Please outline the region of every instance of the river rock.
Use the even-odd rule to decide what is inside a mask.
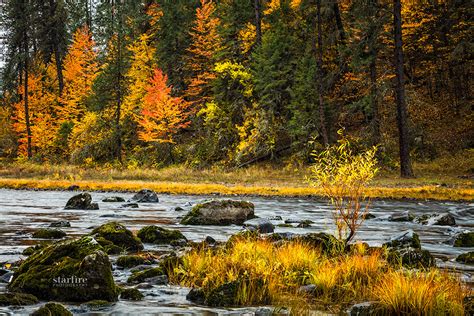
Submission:
[[[289,224],[313,224],[314,222],[310,220],[306,220],[292,219],[288,219],[284,221],[286,222],[284,223]]]
[[[59,228],[62,227],[71,227],[71,226],[70,222],[66,221],[58,221],[50,223],[49,227]]]
[[[412,230],[408,230],[397,234],[391,237],[389,241],[383,245],[385,246],[393,248],[399,248],[410,247],[418,249],[421,249],[421,246],[418,234],[417,234]]]
[[[195,205],[189,213],[182,219],[181,224],[188,225],[229,225],[233,224],[238,225],[242,225],[247,220],[254,218],[254,206],[252,203],[244,201],[224,200],[214,200]]]
[[[32,234],[33,239],[34,238],[45,239],[60,239],[66,236],[65,232],[59,229],[53,228],[40,228]]]
[[[415,217],[412,213],[408,211],[403,211],[405,212],[400,212],[390,215],[389,220],[389,221],[396,222],[410,222],[414,220],[415,218]]]
[[[234,306],[236,305],[238,289],[239,289],[241,283],[240,279],[234,281],[222,284],[216,288],[211,290],[206,296],[204,304],[213,307],[223,307]]]
[[[81,193],[81,194],[73,196],[73,197],[69,199],[65,207],[66,210],[98,210],[99,208],[97,203],[92,203],[92,198],[90,194],[88,193]]]
[[[158,276],[162,276],[167,277],[165,272],[163,268],[160,266],[152,268],[150,268],[145,270],[132,273],[132,275],[127,279],[127,283],[139,283],[146,282],[150,279]]]
[[[175,241],[187,241],[186,237],[178,230],[173,230],[167,229],[153,225],[152,226],[148,226],[141,228],[137,234],[141,241],[146,243],[161,244],[169,244]]]
[[[122,299],[127,300],[138,301],[143,300],[144,296],[138,289],[134,288],[128,288],[122,290],[120,296]]]
[[[127,204],[122,204],[121,207],[126,208],[139,208],[139,205],[136,203],[125,203]]]
[[[6,271],[8,272],[2,274],[0,277],[0,283],[6,283],[6,284],[10,283],[12,278],[14,274],[14,273],[10,271]]]
[[[9,290],[32,294],[43,300],[82,302],[97,299],[116,302],[118,294],[112,275],[111,264],[108,257],[94,238],[89,236],[78,239],[65,241],[51,245],[27,258],[20,266],[15,273],[12,281],[8,287]]]
[[[32,316],[72,316],[73,314],[61,304],[52,302],[49,302],[41,307],[37,310],[30,315]]]
[[[363,303],[355,304],[348,310],[348,314],[351,316],[362,316],[379,315],[381,311],[379,310],[380,308],[377,302],[365,302]]]
[[[148,189],[145,189],[141,190],[132,197],[129,201],[130,202],[143,203],[158,203],[159,199],[157,195],[154,191]]]
[[[455,218],[450,214],[448,213],[446,214],[441,214],[425,215],[421,216],[416,219],[416,222],[421,223],[421,224],[431,226],[431,225],[446,226],[455,226],[456,224]]]
[[[116,203],[125,202],[126,200],[124,198],[116,196],[112,196],[114,197],[107,197],[102,200],[102,202],[111,203]]]
[[[118,267],[125,268],[132,268],[141,265],[149,265],[153,262],[141,256],[135,255],[125,255],[127,256],[122,256],[117,259],[116,264]]]
[[[142,250],[144,248],[142,242],[138,238],[134,236],[132,232],[123,225],[117,222],[109,222],[99,227],[94,229],[91,234],[97,237],[102,238],[110,242],[114,245],[128,251],[134,251],[134,252]]]
[[[474,252],[467,252],[469,253],[464,253],[460,255],[456,258],[456,261],[459,262],[467,264],[474,264]]]
[[[455,239],[454,243],[454,247],[474,247],[474,232],[464,232],[466,233],[461,233],[456,236]]]
[[[188,294],[186,295],[186,299],[189,301],[193,302],[196,304],[200,305],[204,305],[205,299],[205,294],[203,290],[199,288],[192,288]]]
[[[29,294],[25,293],[21,293],[9,292],[7,293],[0,293],[0,306],[19,306],[34,305],[38,303],[38,300],[36,296]]]
[[[304,243],[312,247],[319,248],[324,252],[331,252],[336,250],[340,250],[344,249],[344,243],[340,241],[335,237],[333,235],[322,232],[320,233],[311,233],[300,235],[295,235],[291,240]]]
[[[259,218],[253,218],[255,219],[251,219],[244,222],[244,227],[251,230],[255,230],[259,232],[260,233],[273,233],[274,231],[274,226],[270,220]]]

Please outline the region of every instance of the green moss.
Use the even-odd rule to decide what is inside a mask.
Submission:
[[[141,271],[135,272],[128,278],[127,283],[140,283],[145,281],[146,279],[158,276],[165,275],[166,275],[165,271],[164,270],[161,266],[153,268],[152,268]]]
[[[459,262],[469,264],[474,264],[474,252],[469,252],[459,255],[456,259],[456,261]]]
[[[92,300],[85,303],[83,304],[90,308],[95,309],[105,307],[110,305],[110,302],[105,300]]]
[[[117,298],[116,286],[113,279],[110,262],[106,254],[101,251],[102,247],[89,235],[80,239],[65,241],[48,246],[41,251],[36,252],[26,259],[17,269],[9,286],[10,290],[29,293],[46,300],[69,301],[81,301],[95,299],[102,299],[114,302]],[[80,279],[80,286],[58,284],[58,278],[71,278]],[[70,283],[75,281],[66,281]]]
[[[212,307],[228,307],[237,305],[237,297],[240,285],[240,280],[236,280],[236,281],[225,283],[208,292],[205,299],[205,304]]]
[[[138,265],[149,264],[151,264],[150,260],[148,260],[140,256],[136,255],[128,255],[126,256],[122,256],[118,258],[116,264],[120,267],[126,268],[130,268],[134,267]]]
[[[185,236],[178,230],[171,230],[160,227],[154,226],[148,226],[144,227],[139,231],[137,235],[141,240],[141,241],[146,243],[163,244],[167,244],[173,241],[180,240],[187,240]]]
[[[468,232],[466,233],[462,233],[457,236],[454,245],[454,247],[474,247],[474,232]]]
[[[291,224],[283,223],[285,224],[278,224],[277,227],[287,228],[291,228],[295,227]]]
[[[33,238],[48,239],[60,239],[66,236],[65,232],[59,229],[53,228],[42,228],[37,230],[37,231],[32,234]]]
[[[133,288],[129,288],[127,289],[123,289],[121,293],[121,298],[127,300],[139,301],[143,299],[144,297],[144,295],[137,289]]]
[[[102,238],[110,242],[114,245],[122,248],[129,251],[139,251],[143,249],[143,245],[139,239],[133,235],[134,234],[123,225],[117,222],[109,222],[97,228],[92,231],[92,235]]]
[[[28,256],[32,255],[34,253],[39,250],[43,249],[49,245],[51,243],[47,242],[42,242],[42,243],[32,246],[29,247],[25,249],[24,250],[22,253],[23,255]]]
[[[300,242],[308,245],[315,248],[320,248],[324,253],[329,254],[335,254],[343,252],[345,248],[345,244],[341,241],[340,241],[335,237],[329,234],[325,233],[309,233],[311,234],[298,235],[293,238],[292,241]]]
[[[408,240],[398,240],[396,239],[391,241],[384,244],[384,246],[393,248],[408,247],[414,248],[417,249],[421,249],[421,243],[418,234],[414,233],[413,232],[413,237]]]
[[[435,261],[433,257],[428,250],[417,249],[411,248],[403,248],[399,249],[391,249],[388,254],[387,261],[391,264],[397,266],[402,266],[408,268],[420,268],[427,269],[435,266]]]
[[[0,293],[0,306],[18,306],[33,305],[38,303],[38,300],[36,296],[30,294],[20,293],[16,293],[12,292],[14,293]]]
[[[35,316],[72,316],[73,314],[62,305],[57,303],[53,303],[51,302],[46,304],[30,315]]]

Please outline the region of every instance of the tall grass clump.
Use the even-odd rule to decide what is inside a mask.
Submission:
[[[381,309],[384,313],[392,315],[464,315],[463,298],[473,294],[460,281],[453,276],[435,269],[427,272],[413,271],[392,271],[385,275],[379,283],[375,286],[374,293],[375,298],[379,303]]]
[[[349,138],[343,135],[343,130],[337,131],[341,138],[336,145],[330,146],[320,153],[312,153],[315,161],[311,168],[310,184],[317,187],[321,187],[324,195],[329,199],[334,208],[333,212],[334,220],[340,240],[345,240],[346,244],[351,241],[364,219],[370,202],[366,195],[366,190],[370,182],[375,176],[378,170],[376,156],[377,148],[373,147],[367,150],[357,151],[354,149],[355,145]]]

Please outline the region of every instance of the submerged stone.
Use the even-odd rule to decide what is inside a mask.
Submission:
[[[254,218],[254,206],[251,202],[228,200],[214,200],[195,205],[189,213],[182,219],[181,224],[186,225],[229,225],[233,224],[238,225],[243,225],[245,221]]]
[[[138,301],[143,300],[144,296],[138,289],[134,288],[126,288],[128,289],[124,289],[121,291],[120,298],[126,300]]]
[[[245,221],[243,225],[244,227],[251,230],[255,230],[262,234],[267,233],[273,233],[274,231],[274,226],[271,221],[266,219],[260,218],[256,218]]]
[[[56,221],[58,222],[53,222],[48,226],[51,227],[71,227],[71,226],[70,222],[66,221]]]
[[[98,210],[99,208],[97,203],[92,203],[92,198],[90,194],[88,193],[81,193],[81,194],[74,196],[68,200],[68,201],[65,207],[66,210]]]
[[[132,197],[129,201],[130,202],[143,203],[158,203],[159,199],[157,195],[154,191],[148,189],[145,189],[141,190]]]
[[[167,229],[153,225],[152,226],[148,226],[141,228],[137,234],[141,241],[146,243],[161,244],[168,244],[174,241],[182,240],[187,241],[186,237],[178,230],[173,230]]]
[[[98,237],[110,242],[114,245],[128,251],[139,251],[143,249],[143,245],[139,238],[134,236],[132,232],[123,225],[117,222],[110,222],[94,229],[91,234]]]
[[[59,229],[55,228],[41,228],[32,234],[33,239],[34,238],[43,239],[60,239],[66,236],[65,232]]]
[[[462,233],[456,236],[456,238],[454,242],[454,247],[474,247],[474,232],[465,232],[467,233]]]
[[[8,293],[0,293],[0,306],[20,306],[33,305],[38,303],[38,300],[36,296],[30,294],[24,293],[6,292]]]
[[[41,307],[37,310],[30,315],[32,316],[72,316],[73,314],[61,304],[52,302],[49,302]]]
[[[116,301],[118,294],[112,275],[111,265],[108,256],[102,251],[102,247],[90,235],[79,239],[65,241],[51,245],[33,254],[21,264],[15,273],[12,281],[8,287],[12,291],[19,291],[31,294],[45,300],[81,302],[96,299],[111,301]]]
[[[121,197],[114,196],[112,197],[107,197],[102,200],[102,202],[111,203],[116,203],[125,202],[125,199]]]
[[[121,207],[126,208],[139,208],[139,205],[136,203],[127,203],[122,205],[121,206]]]

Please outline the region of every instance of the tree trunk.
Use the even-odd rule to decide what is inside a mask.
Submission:
[[[328,136],[326,125],[325,114],[323,95],[323,68],[322,70],[323,62],[323,58],[322,35],[322,29],[321,6],[321,0],[317,0],[317,62],[317,76],[318,80],[317,85],[318,85],[319,107],[319,119],[321,135],[323,140],[323,143],[326,147],[329,143]]]
[[[116,81],[117,79],[116,93],[117,101],[116,107],[115,128],[116,146],[114,158],[118,159],[121,164],[122,160],[122,141],[120,121],[121,115],[122,93],[122,30],[122,19],[121,4],[116,3],[118,18],[117,47],[118,51],[117,56],[117,74]]]
[[[59,50],[59,45],[56,45],[55,50],[54,48],[56,66],[58,81],[59,92],[59,96],[63,96],[62,95],[64,88],[64,79],[62,69],[62,59],[61,54]]]
[[[52,37],[53,42],[52,43],[52,47],[55,59],[58,84],[59,92],[59,96],[62,96],[63,91],[64,87],[64,82],[62,70],[62,59],[60,45],[59,32],[58,28],[59,26],[57,21],[58,9],[57,1],[53,0],[49,0],[49,9],[50,17],[54,19],[54,24],[50,27],[54,30],[52,30]]]
[[[261,21],[261,0],[254,0],[255,16],[256,36],[256,46],[260,46],[262,40]]]
[[[397,122],[399,134],[399,149],[400,157],[401,177],[407,178],[414,177],[410,159],[409,136],[407,121],[407,113],[405,95],[404,78],[403,67],[404,63],[403,56],[402,28],[401,11],[401,0],[394,0],[394,9],[393,13],[394,17],[394,40],[395,44],[394,57],[396,77],[395,95],[397,110]]]
[[[339,38],[342,43],[344,43],[346,37],[343,25],[339,7],[338,0],[334,0],[333,7],[334,14],[336,23],[336,28],[337,26]]]
[[[29,59],[28,36],[25,30],[24,37],[24,67],[24,109],[27,137],[27,153],[28,159],[32,159],[32,143],[31,145],[32,136],[30,122],[28,96],[29,72],[28,68],[29,66]]]
[[[377,49],[378,33],[377,28],[372,24],[369,30],[368,38],[369,37],[371,61],[369,65],[370,81],[371,92],[370,99],[372,114],[372,134],[373,144],[376,145],[380,144],[381,140],[380,123],[380,119],[378,105],[378,97],[377,74],[377,67],[378,47]],[[372,18],[375,20],[372,23],[377,23],[378,15],[378,5],[377,0],[371,0],[370,3],[373,14]]]

